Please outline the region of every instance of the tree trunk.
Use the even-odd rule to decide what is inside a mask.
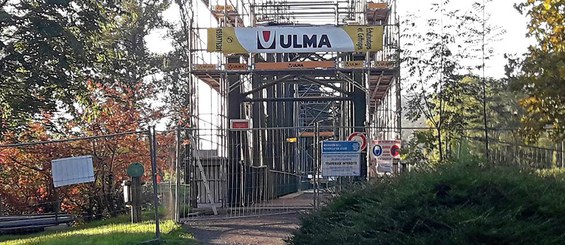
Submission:
[[[439,126],[435,129],[437,129],[438,145],[440,162],[444,161],[443,160],[443,152],[442,139],[441,128]]]

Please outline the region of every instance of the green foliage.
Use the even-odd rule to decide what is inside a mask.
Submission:
[[[290,244],[557,244],[564,238],[563,231],[565,227],[565,196],[561,194],[565,189],[562,179],[543,177],[514,168],[494,167],[480,167],[475,164],[449,164],[430,171],[408,173],[397,178],[380,180],[364,188],[358,189],[344,194],[320,210],[303,217],[301,226],[289,241]]]
[[[108,18],[112,20],[102,24],[102,31],[95,47],[97,51],[96,62],[94,69],[102,75],[96,77],[96,80],[107,84],[111,84],[117,81],[130,87],[136,85],[146,77],[158,73],[162,62],[162,57],[149,52],[144,38],[153,30],[166,27],[166,23],[163,19],[162,13],[169,7],[169,1],[165,0],[148,0],[144,1],[130,0],[120,1],[118,7],[119,11],[110,11],[106,13]]]
[[[535,139],[549,128],[549,136],[555,139],[565,139],[565,85],[565,40],[565,0],[530,0],[517,6],[518,10],[530,17],[529,30],[528,36],[534,37],[538,43],[529,47],[529,51],[523,60],[511,59],[507,67],[507,74],[515,90],[526,95],[520,102],[526,111],[522,119],[525,130],[531,139]]]
[[[100,82],[109,85],[119,83],[127,85],[132,88],[149,76],[158,73],[162,62],[161,57],[150,53],[144,40],[151,30],[164,27],[165,23],[161,14],[170,5],[168,0],[126,1],[60,0],[23,0],[10,2],[0,10],[0,76],[0,134],[10,130],[23,129],[31,119],[36,119],[40,113],[65,112],[76,114],[76,104],[89,106],[93,111],[97,108],[85,95],[87,81]],[[145,99],[140,97],[133,102]]]
[[[90,67],[89,52],[88,46],[92,44],[92,39],[100,30],[99,24],[104,21],[102,6],[98,1],[59,1],[37,0],[23,0],[14,2],[12,6],[2,6],[0,13],[0,25],[2,29],[0,33],[0,86],[0,132],[7,128],[16,128],[21,127],[24,121],[31,116],[42,111],[53,111],[57,109],[57,101],[67,105],[71,105],[73,98],[84,90],[85,67]]]
[[[155,238],[155,222],[144,222],[136,224],[131,224],[126,216],[116,218],[84,224],[84,225],[64,231],[49,231],[38,234],[19,236],[0,236],[0,242],[6,242],[10,244],[67,244],[71,245],[78,244],[138,244]],[[184,232],[182,226],[169,220],[160,223],[160,227],[162,236],[162,241],[167,244],[197,244],[191,235]]]

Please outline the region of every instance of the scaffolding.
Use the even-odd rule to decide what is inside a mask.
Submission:
[[[191,125],[195,125],[199,130],[190,131],[199,150],[208,147],[215,150],[216,157],[224,157],[226,184],[226,189],[235,188],[229,182],[238,184],[242,177],[229,181],[230,175],[242,171],[240,166],[263,167],[283,173],[290,171],[301,178],[314,170],[314,149],[307,146],[314,144],[314,129],[318,136],[342,141],[352,132],[363,132],[371,139],[400,139],[401,112],[399,67],[400,41],[399,22],[396,12],[396,0],[389,0],[373,2],[346,0],[201,0],[197,1],[177,0],[189,49],[188,67],[190,92],[188,109],[191,116]],[[284,139],[267,130],[240,132],[229,131],[230,119],[245,119],[251,122],[253,129],[285,128],[286,134],[300,139],[297,144],[302,154],[288,147]],[[337,47],[342,43],[329,43],[330,37],[324,37],[327,33],[351,33],[350,38],[358,42],[351,45],[355,50]],[[240,196],[226,195],[223,205],[239,204]],[[243,39],[257,42],[256,50],[249,50],[243,46]],[[304,31],[303,35],[285,34],[292,31]],[[277,154],[288,154],[288,159],[276,158]],[[195,165],[187,159],[183,166]],[[274,196],[288,194],[286,189]],[[368,169],[360,170],[366,177]],[[281,46],[290,51],[278,51]],[[187,183],[195,180],[185,177]]]

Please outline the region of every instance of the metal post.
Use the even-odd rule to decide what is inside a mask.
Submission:
[[[365,157],[366,171],[366,178],[367,182],[369,180],[371,176],[370,175],[371,166],[370,165],[372,155],[371,154],[371,149],[372,141],[371,132],[372,132],[369,121],[368,123],[367,121],[365,124],[365,134],[367,141],[366,147],[365,149],[366,153]],[[368,114],[367,114],[368,116],[370,115]]]
[[[565,167],[565,141],[562,141],[561,144],[561,168]]]
[[[181,146],[181,135],[180,126],[177,126],[176,133],[176,148],[175,175],[175,206],[174,208],[175,214],[174,216],[175,222],[180,222],[180,211],[181,213],[180,206],[179,192],[180,190],[180,182],[181,184],[180,178]]]
[[[319,121],[315,123],[315,128],[314,147],[315,151],[314,156],[314,177],[313,175],[314,181],[314,206],[316,210],[319,208],[319,181],[318,177],[319,173],[319,164],[320,152],[319,131]]]
[[[156,156],[157,145],[156,144],[156,139],[155,126],[150,126],[149,131],[150,146],[151,164],[152,172],[151,172],[153,188],[154,200],[155,215],[156,231],[156,239],[160,241],[160,229],[158,208],[159,204],[157,190],[158,186],[157,185],[157,181],[156,176],[157,178]]]
[[[132,177],[131,180],[131,184],[130,186],[132,202],[131,203],[131,222],[133,223],[137,223],[141,222],[141,215],[142,217],[141,208],[141,200],[142,192],[141,181],[139,177]]]

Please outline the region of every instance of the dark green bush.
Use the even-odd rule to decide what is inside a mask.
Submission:
[[[345,193],[320,210],[303,217],[300,228],[293,235],[288,242],[292,244],[561,244],[565,243],[565,188],[563,178],[557,178],[553,175],[544,177],[522,170],[505,167],[481,167],[471,164],[455,164],[441,167],[431,172],[406,174],[397,178],[380,180],[365,187]]]

